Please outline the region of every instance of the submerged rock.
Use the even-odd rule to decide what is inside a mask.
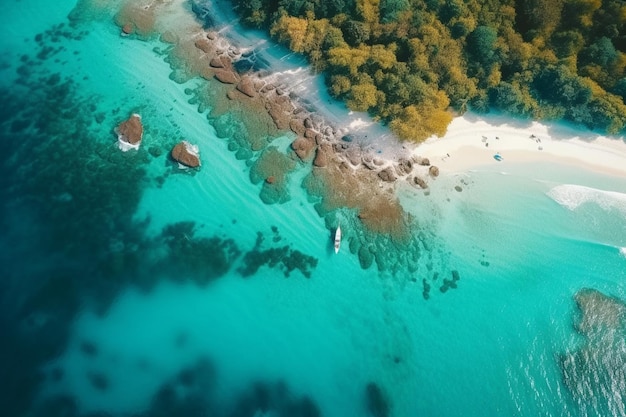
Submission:
[[[257,93],[256,92],[254,85],[253,80],[250,76],[243,76],[240,82],[238,83],[236,88],[242,93],[249,97],[255,97]]]
[[[140,145],[143,135],[143,126],[141,120],[141,116],[137,114],[132,114],[130,118],[118,125],[115,130],[118,136],[118,146],[123,152],[131,149],[138,149]]]
[[[122,34],[125,35],[129,35],[133,33],[133,25],[129,23],[127,23],[122,26]]]
[[[225,84],[236,84],[238,80],[237,76],[234,72],[223,69],[217,69],[215,72],[215,78],[221,82]]]
[[[313,164],[317,167],[326,167],[328,164],[332,156],[332,147],[328,144],[321,144],[317,149],[316,155]]]
[[[385,395],[380,387],[374,382],[369,382],[366,387],[366,395],[367,407],[370,413],[375,417],[385,417],[389,416],[390,412],[390,406],[388,401]]]
[[[351,146],[346,150],[345,155],[348,160],[352,166],[356,167],[360,165],[362,159],[361,152],[360,148],[356,146]]]
[[[301,160],[307,159],[311,154],[315,146],[315,142],[309,139],[302,137],[298,137],[291,145],[292,148]]]
[[[602,293],[594,289],[582,289],[574,297],[580,313],[574,326],[584,340],[576,349],[567,351],[559,355],[559,363],[565,384],[577,402],[595,410],[609,410],[609,412],[596,412],[592,415],[621,415],[624,405],[622,395],[611,395],[617,392],[622,393],[626,382],[626,352],[624,348],[624,334],[626,334],[626,305],[622,300]]]
[[[225,66],[223,60],[218,56],[214,56],[210,61],[209,65],[214,68],[224,68]]]
[[[194,168],[200,166],[199,151],[198,147],[186,141],[182,141],[175,145],[171,152],[171,155],[174,160],[185,167],[189,167]]]
[[[195,47],[201,50],[206,53],[208,53],[212,52],[213,48],[213,46],[209,39],[203,37],[198,39],[194,42]]]

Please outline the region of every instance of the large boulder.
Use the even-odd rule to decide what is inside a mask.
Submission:
[[[423,189],[429,188],[428,187],[428,185],[425,180],[417,176],[413,178],[413,183]]]
[[[402,158],[398,160],[396,168],[396,172],[397,172],[399,176],[404,176],[410,174],[413,169],[413,164],[410,160],[405,158]]]
[[[382,180],[386,182],[393,182],[397,180],[397,178],[393,171],[393,167],[388,167],[378,172],[378,177]]]
[[[290,120],[289,125],[290,129],[299,136],[305,136],[306,128],[304,124],[304,120],[300,118],[295,118],[295,117]]]
[[[278,129],[285,130],[290,127],[291,115],[294,109],[292,104],[288,97],[284,96],[274,96],[267,99],[265,103],[265,106],[270,116]]]
[[[175,145],[171,152],[171,155],[174,160],[185,167],[195,168],[200,166],[199,151],[197,146],[190,143],[186,141],[182,141]]]
[[[225,84],[235,84],[238,82],[238,78],[236,74],[232,71],[221,69],[217,69],[215,72],[215,78],[221,82]]]
[[[143,136],[143,126],[141,120],[141,116],[137,114],[132,114],[128,119],[116,127],[115,131],[118,136],[118,145],[121,150],[125,151],[131,149],[138,149]]]
[[[213,48],[213,46],[209,39],[208,39],[204,37],[196,39],[194,43],[195,47],[201,50],[206,53],[208,53],[212,52]]]
[[[255,97],[257,93],[255,89],[254,84],[252,77],[248,76],[243,76],[240,81],[237,85],[237,90],[250,97]]]
[[[345,152],[346,157],[353,166],[359,166],[361,162],[362,158],[361,153],[361,149],[357,146],[350,146]]]
[[[292,148],[301,160],[307,159],[310,155],[315,146],[314,141],[303,137],[298,137],[291,145]]]
[[[439,174],[439,168],[433,165],[429,167],[429,174],[433,177],[437,177]]]
[[[219,57],[221,56],[214,56],[210,61],[209,65],[214,68],[224,68],[225,66],[223,60]]]
[[[418,164],[422,166],[428,166],[430,165],[430,161],[428,158],[424,158],[416,157],[415,159]]]
[[[314,166],[319,167],[326,167],[328,164],[332,156],[332,147],[327,143],[320,145],[317,149],[315,158],[313,162]]]

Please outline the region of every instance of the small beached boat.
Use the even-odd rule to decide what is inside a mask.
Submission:
[[[339,224],[338,226],[335,233],[334,245],[334,249],[336,254],[339,252],[341,240],[341,229]]]
[[[496,161],[502,161],[503,157],[498,153],[497,153],[493,156]]]

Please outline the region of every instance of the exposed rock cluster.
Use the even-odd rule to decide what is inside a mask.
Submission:
[[[137,114],[132,114],[128,119],[117,126],[115,131],[118,136],[118,146],[123,152],[131,149],[138,149],[143,137],[143,125],[141,121],[141,116]]]
[[[181,141],[172,149],[171,154],[172,158],[176,161],[183,167],[195,168],[200,166],[199,151],[198,147],[186,141]]]
[[[419,188],[427,188],[427,178],[438,176],[438,168],[430,165],[430,161],[425,158],[413,157],[409,155],[399,156],[397,160],[383,160],[362,149],[357,136],[348,132],[340,131],[317,115],[299,106],[297,99],[290,96],[288,86],[277,84],[277,80],[258,72],[248,71],[240,73],[236,69],[238,61],[247,59],[252,53],[230,45],[215,32],[200,33],[194,44],[204,55],[215,78],[226,85],[233,85],[234,89],[226,93],[230,99],[244,100],[248,99],[258,101],[266,110],[278,130],[291,130],[296,136],[290,148],[301,161],[310,162],[317,168],[325,168],[332,164],[347,167],[356,175],[376,175],[382,183],[391,185],[401,178],[406,178],[409,183]],[[424,167],[431,169],[418,169]]]

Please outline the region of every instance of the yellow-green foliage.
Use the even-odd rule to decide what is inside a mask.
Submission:
[[[362,84],[353,85],[350,89],[347,105],[352,109],[356,111],[366,111],[377,104],[377,88],[372,84],[366,83]]]
[[[400,137],[411,140],[421,140],[433,134],[443,134],[454,113],[467,110],[486,111],[493,108],[527,117],[561,118],[611,132],[624,132],[626,123],[626,39],[626,7],[623,0],[344,0],[339,1],[301,0],[296,1],[254,0],[235,0],[244,22],[260,26],[267,25],[274,37],[292,50],[307,55],[314,70],[325,72],[330,94],[345,101],[350,109],[369,112],[389,125]]]
[[[305,43],[308,25],[308,20],[301,18],[282,15],[272,28],[271,31],[272,36],[275,36],[279,41],[287,43],[290,49],[296,52],[304,52],[306,44]]]
[[[357,48],[352,48],[348,46],[332,48],[329,52],[329,64],[334,66],[348,69],[351,75],[356,75],[360,67],[366,63],[370,56],[370,48],[362,45]]]

